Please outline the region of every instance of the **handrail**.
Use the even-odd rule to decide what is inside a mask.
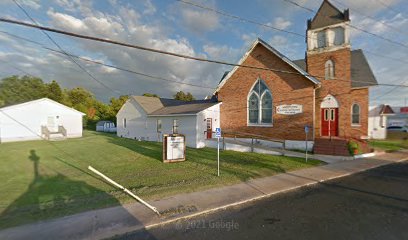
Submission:
[[[58,127],[58,132],[60,132],[65,138],[67,136],[67,132],[65,128],[61,125],[59,126]]]
[[[226,135],[240,136],[245,137],[255,138],[263,140],[268,140],[270,141],[283,143],[286,141],[282,139],[277,139],[266,137],[261,135],[246,133],[241,132],[237,132],[223,131],[222,133]]]

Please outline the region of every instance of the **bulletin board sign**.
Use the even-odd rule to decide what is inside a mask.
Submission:
[[[180,134],[164,134],[163,137],[163,162],[166,163],[185,161],[186,145],[185,140],[185,136]]]

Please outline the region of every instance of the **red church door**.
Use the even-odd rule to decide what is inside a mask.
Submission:
[[[324,136],[338,136],[338,108],[322,108],[321,111],[321,135]]]

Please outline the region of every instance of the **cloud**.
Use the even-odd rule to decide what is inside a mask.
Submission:
[[[204,33],[216,30],[219,26],[219,18],[217,14],[216,13],[203,10],[195,10],[189,7],[184,7],[180,9],[181,18],[181,22],[189,31],[200,34],[204,34]]]
[[[41,0],[18,0],[18,3],[23,6],[24,6],[37,10],[41,8],[41,3],[40,5]],[[4,0],[0,1],[0,6],[3,5],[11,5],[15,6],[15,3],[11,0]]]
[[[272,23],[269,23],[267,24],[276,28],[282,29],[286,29],[293,24],[292,23],[292,22],[288,20],[281,17],[277,17],[277,19],[276,17]]]
[[[47,12],[49,19],[49,24],[61,29],[87,35],[102,37],[181,54],[199,57],[214,56],[217,51],[215,47],[209,45],[205,48],[209,52],[197,52],[191,44],[188,39],[180,37],[171,37],[162,30],[165,26],[159,23],[145,22],[140,12],[134,9],[119,6],[116,10],[118,14],[112,15],[96,11],[91,14],[76,15],[65,12],[59,12],[51,8]],[[80,55],[91,56],[97,56],[105,62],[131,70],[190,84],[215,87],[225,68],[219,65],[199,62],[143,51],[89,41],[73,39],[72,48],[77,48],[84,52]],[[145,92],[153,92],[166,97],[170,97],[176,92],[182,90],[191,92],[199,98],[209,94],[213,91],[207,88],[199,88],[181,84],[176,84],[132,74],[106,67],[94,65],[94,64],[80,61],[80,64],[93,74],[96,78],[115,89],[119,90],[123,93],[141,94]],[[69,87],[79,85],[88,87],[100,97],[107,99],[114,94],[91,79],[76,66],[72,63],[58,54],[54,54],[47,56],[43,54],[39,58],[53,59],[46,68],[41,67],[34,71],[35,64],[26,59],[24,63],[32,63],[32,65],[27,65],[26,69],[31,70],[35,73],[44,71],[40,76],[47,80],[56,79],[62,81],[64,86]],[[226,54],[233,54],[233,50],[222,46],[218,49]],[[26,47],[26,52],[31,47]]]
[[[150,1],[152,0],[146,0],[145,4],[144,2],[145,11],[144,9],[143,14],[151,15],[155,13],[156,13],[156,8],[152,2]]]

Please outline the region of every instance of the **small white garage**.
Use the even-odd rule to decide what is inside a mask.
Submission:
[[[168,99],[142,96],[132,96],[121,108],[117,115],[117,136],[147,141],[161,141],[163,134],[167,134],[176,133],[186,135],[186,145],[193,148],[201,148],[206,146],[206,139],[212,138],[213,131],[220,126],[220,102],[214,102],[210,100],[197,100],[189,102],[185,102],[172,99]]]
[[[0,142],[7,142],[33,140],[43,139],[64,138],[69,138],[82,137],[83,123],[83,117],[85,114],[74,109],[47,98],[44,98],[32,101],[6,107],[0,109]]]

